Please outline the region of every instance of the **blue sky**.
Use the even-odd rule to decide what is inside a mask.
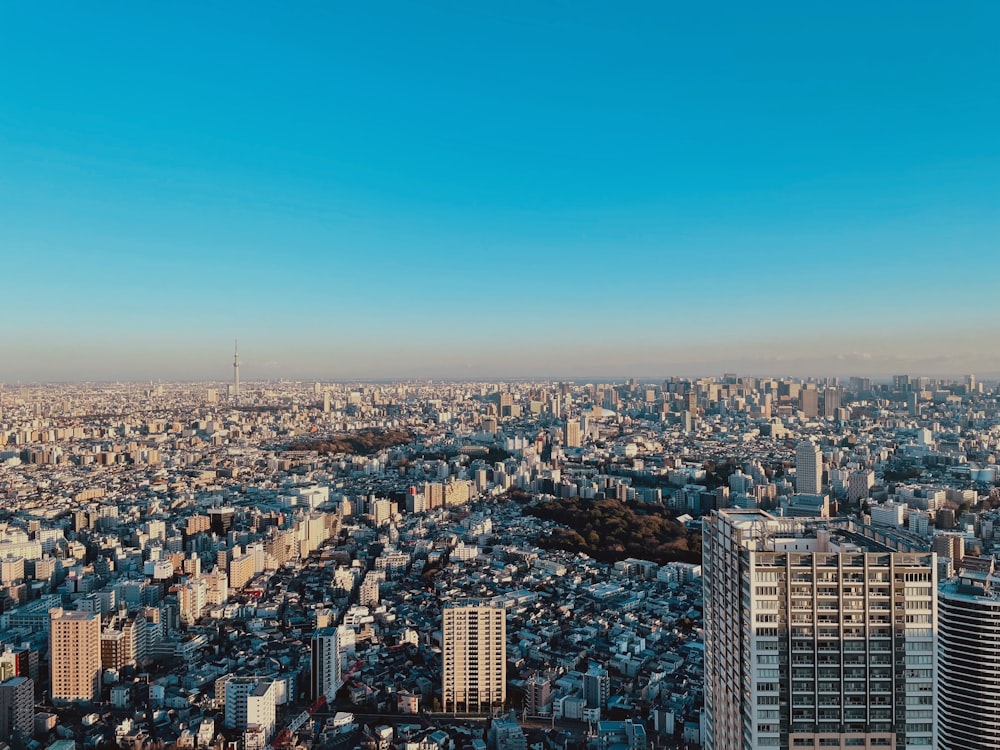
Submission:
[[[0,333],[0,381],[51,379],[228,378],[232,337],[240,336],[245,377],[306,377],[660,375],[698,371],[841,374],[1000,372],[990,339],[1000,306],[993,288],[1000,266],[1000,62],[994,36],[1000,16],[996,3],[465,3],[20,3],[3,1],[0,8],[0,284],[5,313]]]

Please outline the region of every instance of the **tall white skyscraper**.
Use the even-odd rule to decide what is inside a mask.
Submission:
[[[506,626],[505,611],[501,606],[483,602],[446,603],[442,613],[443,660],[442,673],[442,703],[445,712],[484,712],[503,705],[506,698]]]
[[[994,569],[992,558],[967,559],[958,579],[943,584],[939,591],[939,667],[938,698],[939,734],[937,747],[941,750],[1000,750],[1000,594],[1000,582],[993,582]]]
[[[759,748],[902,748],[935,747],[936,560],[933,552],[893,552],[865,536],[873,532],[849,520],[820,522],[777,518],[758,510],[723,509],[705,519],[703,538],[703,572],[705,633],[705,747],[711,750],[755,750]]]
[[[796,493],[818,495],[822,493],[822,473],[823,469],[822,454],[817,445],[811,441],[806,440],[799,443],[796,448]]]

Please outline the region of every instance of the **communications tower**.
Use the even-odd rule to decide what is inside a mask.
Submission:
[[[238,340],[234,340],[234,361],[233,365],[234,369],[234,389],[233,396],[234,404],[238,405],[239,401],[240,389],[239,364],[238,347]]]

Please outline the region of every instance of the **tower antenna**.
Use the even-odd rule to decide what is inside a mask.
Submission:
[[[240,386],[239,367],[238,344],[238,339],[234,339],[234,405],[239,406]]]

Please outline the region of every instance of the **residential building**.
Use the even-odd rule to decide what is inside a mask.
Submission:
[[[935,746],[934,698],[937,600],[935,554],[925,551],[891,551],[875,542],[876,533],[852,521],[780,519],[758,510],[721,509],[704,520],[703,567],[705,634],[705,746],[711,750],[749,750],[766,747],[819,748]]]
[[[939,631],[938,716],[939,726],[937,747],[941,750],[1000,750],[1000,724],[996,721],[1000,712],[1000,587],[993,582],[994,567],[992,558],[985,558],[982,565],[965,567],[956,580],[943,583],[939,590]],[[913,668],[925,668],[925,663],[912,664]],[[924,711],[930,713],[930,706],[923,706]],[[907,667],[912,667],[908,654]]]
[[[51,698],[55,701],[95,701],[99,699],[101,686],[101,623],[100,614],[95,612],[67,611],[60,608],[50,609],[50,636]]]
[[[311,642],[312,661],[311,666],[311,683],[312,687],[311,696],[314,700],[324,696],[331,703],[342,684],[339,642],[337,628],[333,627],[318,628],[314,633]]]
[[[501,606],[490,603],[469,601],[461,603],[446,603],[442,612],[443,665],[442,670],[442,704],[446,712],[483,712],[504,704],[506,697],[506,626],[505,611]]]
[[[20,676],[10,678],[0,683],[0,738],[8,739],[14,736],[15,732],[21,732],[26,739],[32,734],[34,718],[34,682],[29,678]]]

